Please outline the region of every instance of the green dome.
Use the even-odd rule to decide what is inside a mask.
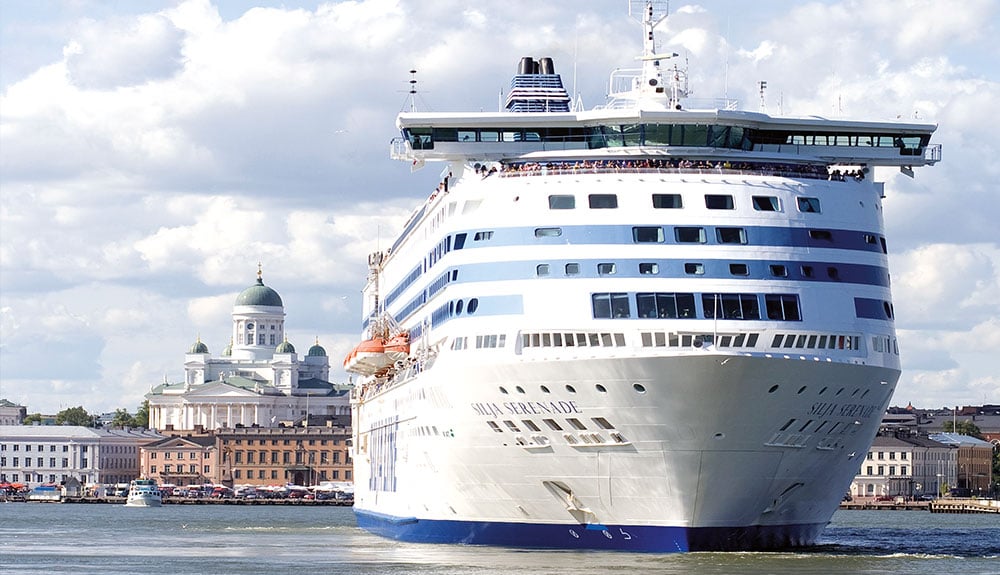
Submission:
[[[189,349],[188,353],[193,354],[206,354],[210,352],[207,345],[200,341],[200,337]]]
[[[277,292],[263,284],[262,279],[258,277],[256,284],[247,288],[240,293],[236,299],[235,306],[260,306],[283,307],[283,303],[281,298]]]
[[[232,349],[233,345],[231,340],[229,344],[228,344],[224,350],[222,355],[225,357],[231,357],[232,355]]]
[[[278,353],[295,353],[295,349],[293,345],[289,342],[285,340],[276,347],[275,352]]]
[[[309,348],[307,355],[313,357],[323,357],[327,356],[326,350],[317,342],[317,343]]]

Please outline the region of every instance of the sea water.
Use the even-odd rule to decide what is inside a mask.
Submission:
[[[954,515],[912,511],[838,511],[815,547],[794,552],[657,554],[529,550],[451,545],[406,544],[377,537],[357,529],[351,508],[326,506],[166,505],[160,508],[135,508],[106,504],[0,503],[0,574],[70,574],[271,575],[287,573],[483,575],[488,574],[538,575],[543,574],[599,575],[618,574],[827,574],[1000,575],[1000,515]]]

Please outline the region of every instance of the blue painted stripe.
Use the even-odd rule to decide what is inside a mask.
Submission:
[[[360,528],[381,536],[414,543],[458,544],[535,548],[605,550],[664,553],[700,551],[770,550],[805,546],[814,544],[825,523],[763,526],[759,525],[743,526],[692,528],[676,526],[553,524],[437,520],[428,520],[410,517],[400,518],[355,508],[357,523]]]

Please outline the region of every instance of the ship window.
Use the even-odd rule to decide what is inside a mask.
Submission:
[[[552,228],[535,228],[534,233],[535,237],[539,238],[546,237],[558,237],[562,235],[562,231],[561,228],[554,227]]]
[[[458,141],[463,142],[474,142],[477,140],[476,131],[474,130],[461,130],[461,129],[457,131],[457,137]]]
[[[503,422],[506,426],[509,429],[514,432],[520,432],[520,430],[514,422],[510,420],[504,420]]]
[[[771,264],[769,267],[772,276],[779,277],[787,277],[788,273],[785,265],[777,264]]]
[[[607,391],[605,387],[601,384],[596,384],[595,388],[598,392],[602,393],[606,393]]]
[[[540,277],[544,276],[548,276],[550,273],[550,268],[549,264],[538,264],[536,267],[536,275]]]
[[[565,387],[566,391],[570,393],[576,393],[576,392],[575,388],[571,385],[567,384]]]
[[[734,209],[733,197],[730,195],[725,195],[705,194],[705,204],[708,209],[719,210],[730,210]]]
[[[816,240],[832,241],[833,239],[831,231],[827,230],[809,230],[809,237]]]
[[[634,383],[633,385],[633,389],[638,393],[643,394],[646,392],[646,389],[642,384],[638,383]]]
[[[660,243],[664,242],[664,238],[663,229],[658,226],[653,227],[632,227],[633,242],[637,243]]]
[[[529,420],[522,420],[522,422],[526,428],[527,428],[532,431],[536,432],[540,432],[541,430],[533,421]]]
[[[496,130],[484,130],[486,129],[480,131],[480,142],[495,142],[499,141],[499,132]]]
[[[752,196],[752,201],[754,210],[761,211],[779,211],[779,202],[777,197],[773,196]]]
[[[543,419],[543,421],[548,427],[554,431],[562,431],[563,429],[555,420],[551,419]]]
[[[597,417],[592,419],[600,428],[608,430],[616,428],[607,420],[603,417]]]
[[[455,303],[455,315],[460,315],[462,312],[464,308],[464,300],[459,299]]]
[[[864,237],[865,243],[870,244],[876,244],[877,242],[877,238],[875,235],[871,234],[864,234]]]
[[[546,386],[542,385],[541,387],[540,385],[540,390],[544,393],[548,394],[550,391]]]
[[[684,265],[685,273],[692,275],[704,275],[705,271],[704,264],[700,263],[685,263]]]
[[[567,263],[564,268],[566,276],[576,275],[580,275],[580,267],[579,263]]]
[[[678,227],[674,229],[676,242],[683,243],[706,243],[706,236],[704,228],[700,227]]]
[[[788,321],[801,321],[798,296],[791,294],[765,294],[765,306],[768,319]]]
[[[587,339],[586,334],[582,333],[576,333],[576,346],[583,347],[587,346]]]
[[[473,314],[478,308],[478,298],[472,298],[468,301],[467,308],[467,314]]]
[[[467,233],[460,233],[455,235],[454,242],[454,249],[459,250],[463,248],[467,237]]]
[[[482,231],[480,232],[476,232],[474,236],[474,241],[481,241],[488,240],[492,239],[493,235],[493,231]]]
[[[639,273],[645,275],[655,275],[659,273],[658,267],[658,263],[639,263]]]
[[[827,268],[828,277],[835,280],[840,278],[839,277],[839,272],[838,268],[832,266]]]
[[[599,263],[597,268],[599,275],[614,275],[616,272],[616,263]]]
[[[718,227],[716,232],[719,243],[728,244],[747,244],[747,238],[745,229],[740,227],[733,228],[727,227]]]
[[[821,212],[819,199],[814,197],[798,197],[797,202],[798,208],[800,212],[811,213],[819,213]]]
[[[600,337],[599,333],[588,333],[588,342],[590,347],[601,347]]]
[[[503,433],[503,431],[501,427],[493,421],[487,421],[488,425],[496,432],[499,433]]]
[[[757,295],[753,294],[702,294],[702,302],[706,318],[716,318],[751,320],[761,319]]]
[[[813,270],[813,266],[806,265],[801,266],[801,271],[803,276],[809,278],[813,277],[814,273]]]
[[[617,347],[624,347],[625,343],[624,334],[622,333],[614,333],[613,335],[616,348]]]
[[[593,313],[593,318],[626,318],[630,317],[629,299],[627,294],[623,293],[596,293],[592,295]]]
[[[548,198],[549,208],[554,210],[559,209],[575,209],[575,196],[571,195],[549,195]]]
[[[586,426],[579,420],[575,418],[567,418],[567,422],[574,428],[578,430],[587,430]]]
[[[617,195],[613,194],[591,194],[588,196],[589,200],[589,206],[593,209],[616,209],[618,206]]]
[[[678,209],[682,208],[682,198],[680,194],[653,194],[652,199],[653,207],[656,209]]]
[[[743,263],[731,263],[729,266],[731,275],[744,276],[749,275],[749,269],[747,264]]]

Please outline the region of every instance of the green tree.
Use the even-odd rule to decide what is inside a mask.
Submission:
[[[56,414],[56,425],[67,425],[93,427],[95,423],[95,417],[87,413],[81,405],[77,407],[68,408],[61,411]]]
[[[23,425],[32,425],[37,423],[40,424],[42,420],[42,417],[40,413],[28,414],[23,421]]]
[[[134,417],[134,427],[147,428],[149,427],[149,404],[148,400],[144,400],[137,409],[137,411]]]
[[[980,428],[971,421],[967,420],[957,422],[949,421],[944,422],[942,428],[944,432],[953,432],[978,438],[979,439],[983,439]]]
[[[117,408],[110,426],[119,428],[128,427],[134,427],[134,419],[132,415],[128,413],[128,411],[123,408]]]

